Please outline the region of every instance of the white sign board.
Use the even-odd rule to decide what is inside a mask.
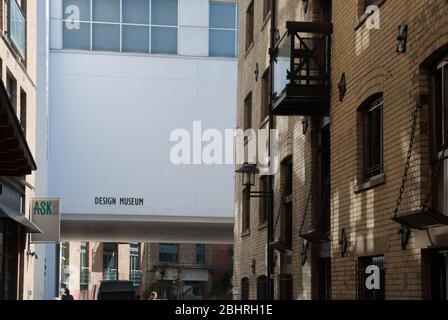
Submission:
[[[60,242],[60,199],[38,198],[31,200],[30,206],[32,222],[38,226],[42,230],[42,234],[32,234],[31,242]]]

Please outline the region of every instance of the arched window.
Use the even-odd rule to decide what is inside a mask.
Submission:
[[[249,300],[249,290],[250,288],[249,283],[249,279],[246,277],[241,280],[241,300]]]
[[[267,277],[263,275],[257,278],[257,300],[267,300],[268,298],[268,289]]]

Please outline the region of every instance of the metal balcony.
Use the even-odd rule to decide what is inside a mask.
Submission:
[[[330,98],[330,69],[332,24],[316,22],[286,22],[287,31],[271,52],[273,63],[271,67],[273,71],[273,93],[271,115],[297,115],[308,116],[321,114],[329,110]]]
[[[107,269],[103,271],[103,280],[107,281],[111,281],[119,279],[118,278],[118,273],[116,269]]]

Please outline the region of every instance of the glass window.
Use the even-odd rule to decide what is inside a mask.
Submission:
[[[149,53],[149,27],[129,25],[123,25],[122,33],[122,51],[126,52]]]
[[[123,0],[122,5],[123,14],[122,21],[124,23],[145,24],[149,24],[149,0]]]
[[[235,57],[236,53],[235,51],[236,41],[236,31],[220,30],[210,30],[209,39],[209,56],[226,57]]]
[[[151,0],[151,21],[152,25],[159,25],[178,26],[178,0]]]
[[[93,21],[102,22],[113,22],[120,23],[120,0],[92,0]]]
[[[93,24],[93,50],[110,51],[120,51],[120,25],[104,24]]]
[[[88,246],[87,242],[81,242],[80,253],[80,285],[84,286],[88,284],[89,280],[89,276],[88,255]]]
[[[197,244],[196,247],[196,263],[199,264],[205,264],[205,245],[203,244]]]
[[[241,300],[249,300],[250,287],[249,280],[248,278],[243,278],[241,281]]]
[[[71,29],[63,28],[63,47],[66,49],[90,50],[90,23],[80,23],[79,29]]]
[[[176,244],[160,244],[159,247],[159,262],[164,263],[177,263],[178,261],[178,245]]]
[[[152,27],[151,34],[151,48],[152,53],[169,54],[177,54],[177,28],[165,27]]]
[[[11,0],[10,17],[10,26],[9,35],[15,46],[22,57],[25,57],[25,44],[26,40],[25,37],[26,21],[24,16],[16,1],[15,0]]]
[[[64,19],[87,21],[90,21],[90,0],[64,0],[63,4],[64,12]],[[80,10],[78,10],[74,9],[76,8]],[[79,16],[76,15],[79,14]]]
[[[222,2],[210,1],[210,28],[236,29],[236,3],[228,2]]]
[[[117,280],[117,258],[118,260],[117,251],[117,245],[115,244],[106,243],[104,244],[103,245],[103,280]]]
[[[365,163],[364,168],[364,176],[367,178],[383,173],[384,166],[383,161],[383,99],[381,95],[380,97],[367,104],[364,109],[364,159]]]
[[[245,41],[246,46],[246,50],[248,50],[253,43],[254,41],[254,2],[252,1],[248,8],[246,12],[246,43]]]
[[[209,24],[210,28],[209,33],[209,56],[226,57],[236,57],[237,29],[237,4],[234,2],[224,2],[210,1]]]

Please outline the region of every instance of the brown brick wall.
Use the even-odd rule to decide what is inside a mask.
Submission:
[[[403,175],[409,141],[412,113],[416,105],[418,95],[429,91],[428,70],[421,64],[448,43],[448,4],[444,1],[431,0],[425,1],[385,0],[380,7],[380,30],[369,30],[362,24],[354,29],[359,15],[359,0],[333,1],[332,71],[331,126],[331,227],[332,299],[357,299],[357,261],[360,256],[385,255],[386,273],[386,299],[419,299],[427,297],[427,267],[422,261],[422,249],[428,248],[426,233],[413,231],[407,250],[401,250],[398,226],[391,218]],[[315,298],[317,272],[313,272],[317,256],[323,251],[313,244],[304,267],[300,264],[301,239],[299,229],[315,166],[317,122],[314,118],[306,135],[302,133],[301,117],[276,117],[276,125],[280,132],[280,159],[292,154],[294,167],[292,275],[295,300]],[[361,174],[363,165],[362,136],[358,109],[364,100],[376,92],[384,92],[384,163],[385,183],[357,192],[364,181]],[[240,287],[240,280],[244,277],[250,278],[250,299],[256,299],[256,277],[265,274],[266,229],[258,229],[258,202],[254,198],[251,203],[251,234],[241,237],[241,178],[236,177],[234,286]],[[255,3],[255,44],[249,52],[245,52],[244,33],[240,33],[239,49],[238,98],[237,126],[242,127],[244,99],[248,92],[253,92],[253,127],[260,126],[259,115],[261,108],[261,81],[256,82],[254,76],[255,64],[259,62],[261,71],[267,67],[269,40],[269,20],[263,30],[262,1]],[[405,194],[400,211],[418,208],[427,189],[430,169],[428,153],[430,143],[428,109],[426,105],[420,114],[415,147]],[[311,1],[308,14],[304,15],[301,1],[279,0],[277,22],[282,35],[285,21],[308,21],[316,16],[316,1]],[[406,23],[409,29],[406,54],[396,54],[398,25]],[[278,212],[282,177],[276,173],[274,188],[274,222]],[[339,240],[343,227],[347,232],[349,246],[347,255],[341,258]],[[338,83],[343,72],[347,77],[347,92],[343,102],[339,101]],[[257,260],[256,274],[251,274],[251,259]],[[434,235],[446,234],[446,228],[429,231]],[[249,1],[241,0],[240,11],[244,13]],[[289,266],[277,263],[276,275]],[[312,205],[311,216],[316,216],[316,199]],[[244,15],[240,14],[240,28],[244,31]],[[435,246],[447,246],[442,241]]]

